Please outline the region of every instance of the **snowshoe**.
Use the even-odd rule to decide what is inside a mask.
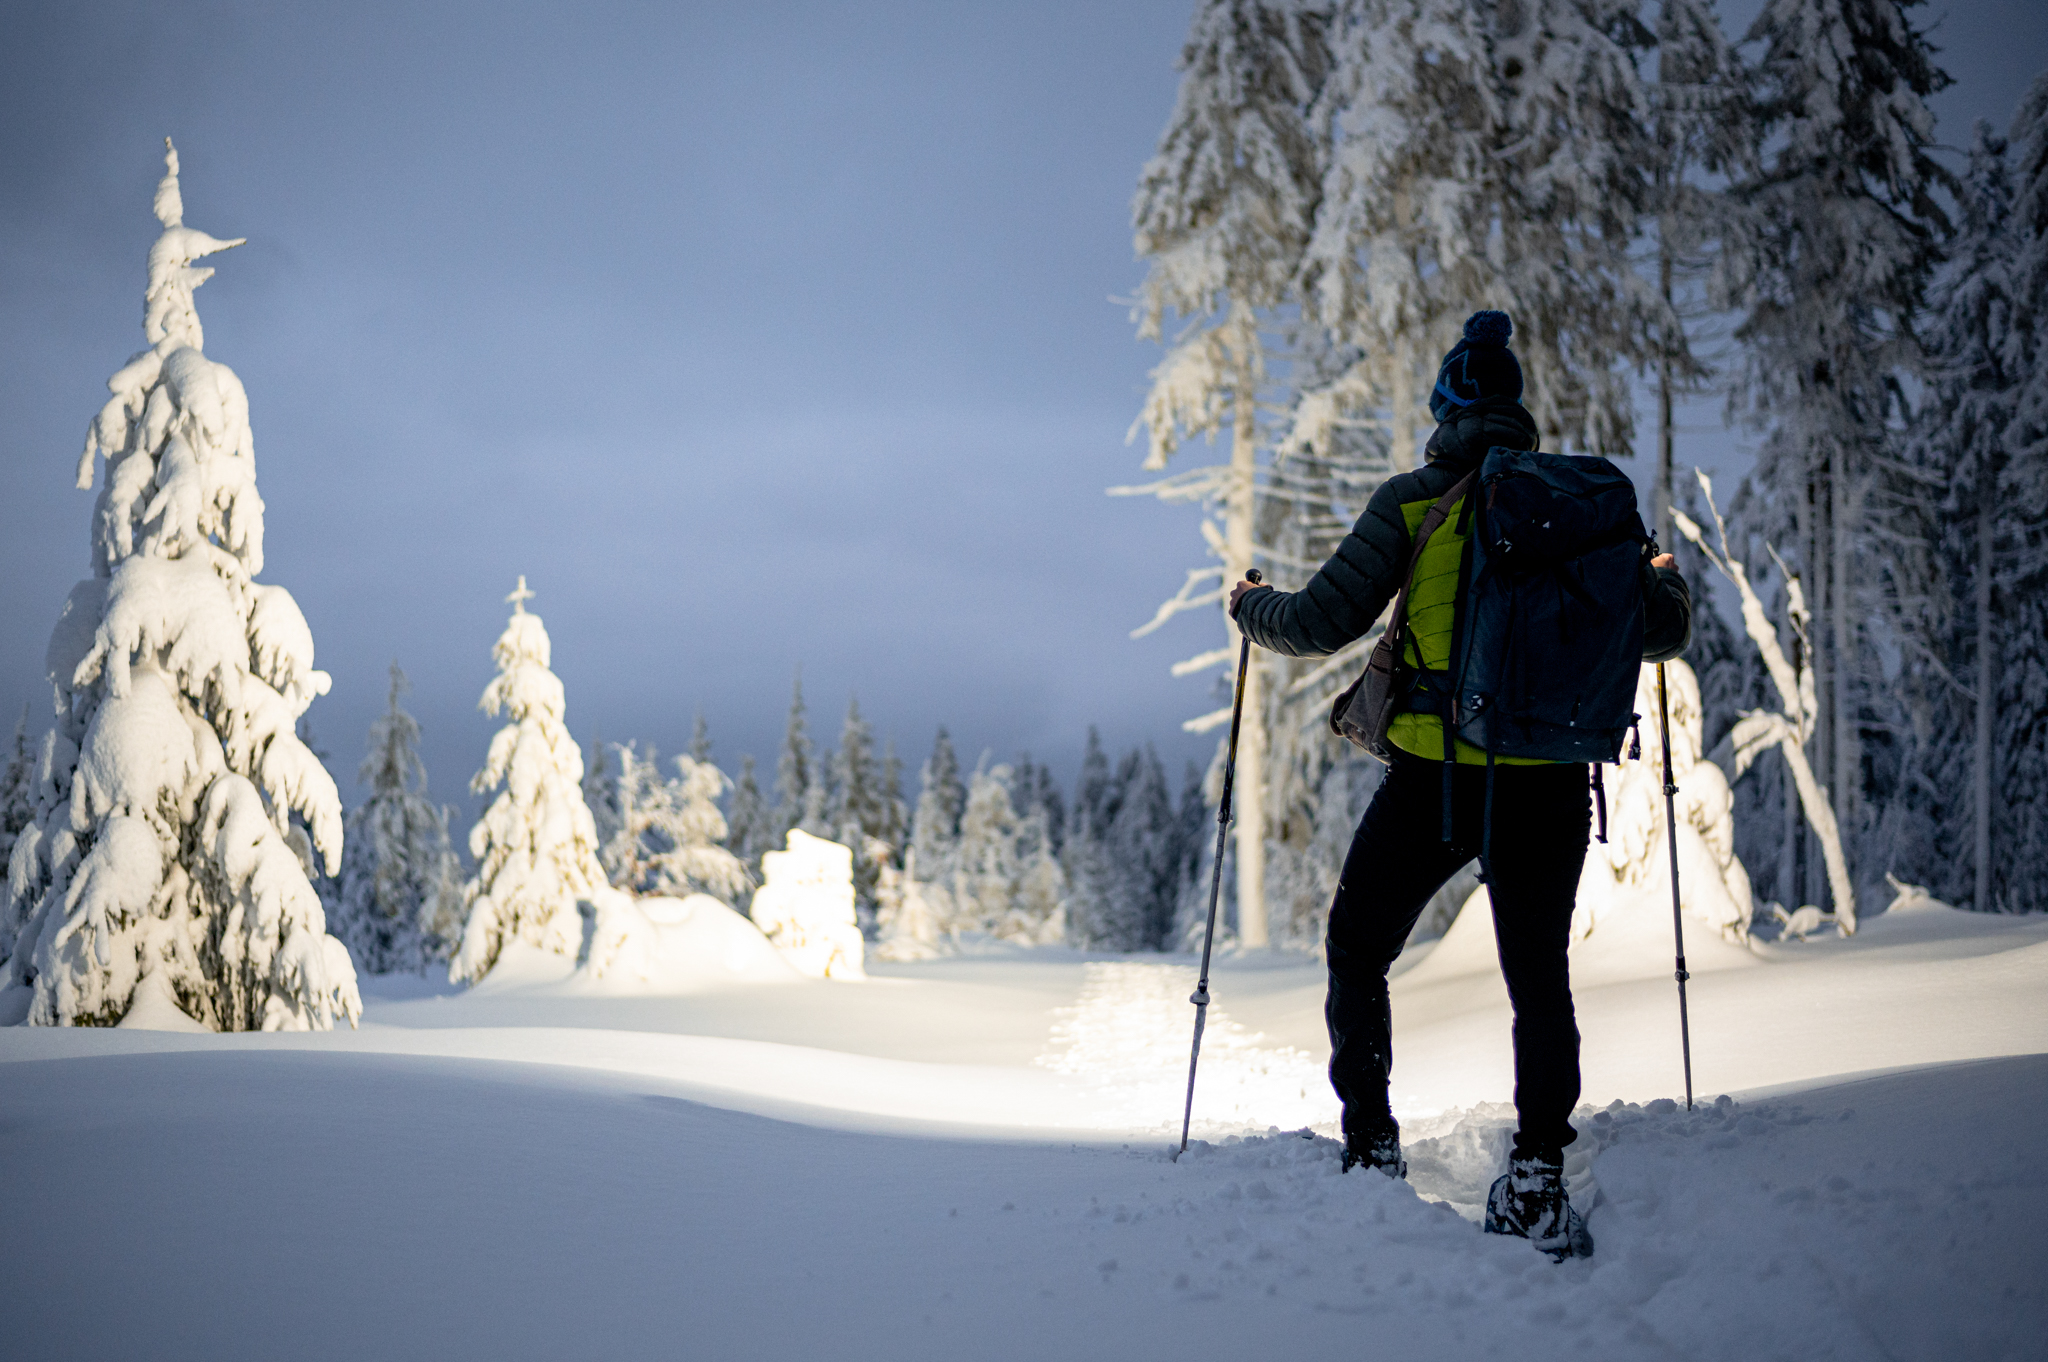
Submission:
[[[1407,1166],[1401,1150],[1397,1126],[1368,1135],[1347,1135],[1342,1157],[1342,1172],[1347,1173],[1355,1166],[1362,1166],[1395,1179],[1405,1180]]]
[[[1561,1163],[1534,1158],[1511,1158],[1510,1171],[1496,1180],[1490,1190],[1483,1228],[1485,1232],[1523,1237],[1558,1262],[1568,1257],[1590,1257],[1594,1251],[1594,1243],[1579,1212],[1569,1204]]]

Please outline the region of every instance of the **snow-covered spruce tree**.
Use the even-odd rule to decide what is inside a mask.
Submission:
[[[1126,906],[1132,930],[1120,949],[1157,949],[1164,945],[1172,926],[1174,908],[1176,829],[1171,799],[1157,755],[1148,747],[1128,752],[1119,764],[1117,782],[1123,794],[1108,836],[1116,875],[1114,893],[1120,904]]]
[[[1597,452],[1628,452],[1633,410],[1623,366],[1644,360],[1666,309],[1629,258],[1655,190],[1648,92],[1637,65],[1653,38],[1627,0],[1534,0],[1481,7],[1452,0],[1347,0],[1328,31],[1333,67],[1316,105],[1314,124],[1329,131],[1322,200],[1303,265],[1303,306],[1358,354],[1352,366],[1309,387],[1295,413],[1294,441],[1310,440],[1343,412],[1384,412],[1395,472],[1415,465],[1431,371],[1470,311],[1505,307],[1516,317],[1516,346],[1529,377],[1526,399],[1549,441]]]
[[[0,865],[6,865],[19,834],[35,821],[34,790],[35,757],[27,738],[28,708],[25,704],[4,769],[0,771]]]
[[[876,835],[900,854],[908,845],[910,834],[910,811],[903,794],[902,762],[896,751],[893,739],[885,740],[881,771],[882,777],[881,801],[883,812],[882,831]]]
[[[1122,876],[1115,859],[1113,832],[1122,802],[1122,792],[1094,727],[1090,727],[1063,855],[1068,888],[1067,928],[1070,941],[1085,948],[1130,950],[1142,939],[1144,924],[1141,910],[1119,893]]]
[[[1179,851],[1175,897],[1175,922],[1165,948],[1178,951],[1199,950],[1206,924],[1211,859],[1215,845],[1215,811],[1209,807],[1203,770],[1190,760],[1186,766],[1176,812],[1176,845]]]
[[[1323,448],[1340,418],[1369,418],[1386,429],[1391,472],[1416,466],[1432,369],[1470,311],[1500,305],[1485,245],[1489,232],[1488,187],[1496,181],[1490,137],[1499,115],[1484,11],[1458,0],[1352,0],[1337,7],[1328,35],[1332,66],[1310,120],[1330,141],[1323,159],[1321,200],[1302,265],[1304,310],[1353,348],[1350,363],[1307,381],[1293,416],[1290,444]]]
[[[726,844],[731,831],[718,805],[730,782],[714,764],[683,755],[673,759],[678,775],[663,779],[658,754],[650,745],[644,754],[631,742],[614,749],[620,770],[617,782],[617,827],[598,857],[612,885],[634,895],[682,896],[702,892],[731,904],[743,903],[755,880],[743,861]]]
[[[1491,151],[1497,177],[1492,212],[1501,306],[1514,316],[1516,348],[1528,377],[1525,398],[1549,445],[1614,456],[1634,451],[1634,402],[1626,369],[1650,359],[1658,337],[1676,334],[1658,291],[1631,259],[1647,214],[1656,206],[1654,174],[1658,163],[1649,91],[1638,64],[1654,38],[1638,19],[1636,0],[1524,0],[1494,9],[1493,46],[1500,114]]]
[[[484,691],[479,707],[488,715],[505,714],[510,721],[494,735],[485,764],[470,783],[473,794],[498,792],[470,834],[469,845],[477,870],[464,886],[465,920],[460,945],[449,967],[452,982],[483,979],[513,940],[574,959],[583,938],[578,903],[607,885],[592,815],[582,796],[583,758],[564,721],[565,698],[561,681],[551,672],[551,644],[540,617],[526,612],[525,602],[533,597],[522,575],[508,599],[514,610],[492,653],[499,672]]]
[[[2044,583],[2024,562],[2048,517],[2040,503],[2025,500],[2036,475],[2013,458],[2027,438],[2018,409],[2034,363],[2023,337],[2040,325],[2018,278],[2025,252],[2016,236],[2006,141],[1979,121],[1958,202],[1961,224],[1933,293],[1926,335],[1931,379],[1889,525],[1904,548],[1920,550],[1932,560],[1924,572],[1900,576],[1930,586],[1918,597],[1894,598],[1911,651],[1906,668],[1917,714],[1913,780],[1900,797],[1933,835],[1892,867],[1948,900],[1987,910],[2048,906],[2037,869],[2043,860],[2026,860],[2021,829],[2039,782],[2029,772],[2045,754],[2039,713],[2009,714],[2005,671],[2038,677],[2048,670],[2048,647],[2033,600]]]
[[[1886,589],[1916,595],[1918,587],[1883,580],[1893,561],[1873,540],[1871,493],[1877,469],[1897,455],[1891,430],[1900,378],[1921,366],[1912,326],[1948,224],[1935,196],[1952,179],[1932,158],[1933,117],[1925,99],[1948,83],[1900,0],[1769,0],[1747,37],[1763,47],[1753,85],[1768,155],[1727,189],[1732,209],[1723,237],[1721,301],[1740,313],[1737,407],[1763,434],[1752,479],[1731,510],[1740,535],[1777,545],[1802,583],[1815,622],[1810,660],[1819,708],[1812,739],[1814,764],[1838,811],[1853,882],[1865,893],[1881,892],[1888,851],[1881,812],[1891,790],[1867,787],[1866,742],[1889,743],[1899,722],[1883,667],[1880,596]],[[1817,904],[1826,890],[1819,857],[1808,857],[1807,890]]]
[[[958,760],[946,728],[942,724],[937,730],[931,755],[921,769],[921,790],[912,821],[911,851],[915,864],[910,870],[916,879],[938,883],[948,876],[968,793],[961,779]]]
[[[1011,797],[1012,768],[1003,764],[991,765],[985,754],[971,776],[949,883],[954,915],[949,927],[955,936],[964,931],[1000,934],[1013,926],[1011,920],[1019,878],[1017,817]]]
[[[368,751],[357,777],[371,789],[368,799],[348,815],[338,897],[329,923],[335,935],[347,945],[359,968],[373,974],[424,970],[430,963],[447,960],[462,929],[461,871],[448,836],[447,813],[428,798],[426,773],[418,752],[419,726],[399,704],[408,683],[396,663],[392,664],[388,712],[370,725]]]
[[[1065,909],[1066,881],[1060,858],[1058,824],[1063,824],[1063,809],[1047,769],[1033,764],[1026,756],[1015,769],[1014,796],[1018,811],[1016,860],[1019,876],[1013,899],[1013,923],[1004,935],[1021,935],[1035,941],[1050,943],[1066,939]]]
[[[1653,535],[1667,550],[1679,543],[1670,514],[1674,504],[1675,404],[1679,396],[1699,390],[1708,373],[1693,344],[1692,324],[1707,320],[1702,284],[1713,263],[1725,216],[1722,196],[1700,177],[1740,175],[1753,170],[1759,124],[1748,94],[1747,74],[1720,24],[1711,0],[1659,0],[1656,25],[1657,78],[1649,88],[1654,117],[1649,129],[1654,150],[1655,269],[1664,315],[1655,338],[1652,374],[1657,398],[1657,457],[1648,522]]]
[[[754,882],[744,864],[723,845],[730,829],[718,805],[731,782],[712,762],[679,755],[673,759],[677,775],[665,785],[660,818],[653,824],[652,833],[664,844],[652,859],[652,886],[655,892],[678,896],[701,892],[731,904],[743,903]]]
[[[593,734],[589,758],[582,784],[585,803],[592,813],[600,847],[609,844],[618,831],[621,811],[618,773],[610,758],[608,745],[603,742],[601,735]]]
[[[608,797],[608,816],[599,821],[596,805],[592,805],[593,823],[599,830],[598,856],[609,883],[631,894],[654,892],[648,887],[651,859],[659,847],[650,840],[652,821],[660,816],[666,793],[661,776],[658,750],[650,745],[643,753],[636,741],[614,745],[611,758],[618,768],[603,788]],[[587,803],[590,784],[587,778],[585,784]]]
[[[1991,744],[2001,766],[1994,774],[1994,788],[2005,792],[2008,803],[2007,849],[1998,859],[2008,875],[2009,897],[1998,904],[2008,910],[2048,911],[2048,877],[2038,872],[2048,864],[2048,320],[2048,204],[2048,74],[2037,78],[2022,101],[2011,128],[2014,192],[2009,231],[2015,258],[2015,324],[2007,334],[2008,369],[2020,377],[2015,433],[2007,449],[2012,503],[2029,511],[2022,549],[2007,568],[2001,587],[2014,608],[1997,668],[1999,724]]]
[[[887,839],[891,828],[891,813],[883,786],[883,774],[876,759],[872,729],[860,713],[857,698],[850,698],[839,747],[831,761],[833,777],[827,819],[832,839],[853,849],[857,913],[864,924],[871,924],[876,907],[875,892],[882,864],[895,856],[898,847]],[[875,847],[887,848],[885,855],[872,853]]]
[[[758,883],[760,854],[772,848],[769,841],[773,814],[766,804],[759,787],[754,757],[750,754],[743,757],[741,773],[735,783],[727,817],[728,829],[726,848],[734,854]]]
[[[342,853],[342,810],[332,778],[295,735],[294,723],[330,683],[314,666],[311,633],[287,590],[255,581],[263,566],[263,504],[257,492],[246,393],[232,370],[205,357],[193,291],[214,272],[192,262],[234,245],[183,225],[177,154],[166,140],[166,170],[153,205],[164,230],[150,251],[142,350],[108,381],[113,396],[90,426],[77,484],[89,489],[100,457],[108,466],[93,518],[90,578],[73,588],[47,651],[58,716],[38,759],[35,817],[13,846],[2,948],[11,951],[0,999],[0,1020],[50,1025],[114,1025],[138,1002],[175,1006],[213,1030],[325,1029],[361,1014],[354,970],[308,879],[315,846],[334,870]]]
[[[1132,314],[1141,337],[1169,343],[1137,423],[1149,430],[1146,470],[1159,470],[1187,437],[1231,431],[1229,464],[1191,470],[1129,490],[1205,506],[1204,538],[1220,565],[1189,571],[1181,589],[1138,634],[1149,632],[1177,613],[1217,605],[1258,558],[1255,523],[1260,497],[1258,394],[1267,381],[1265,329],[1295,297],[1297,272],[1315,222],[1321,179],[1319,142],[1308,116],[1328,68],[1325,8],[1289,0],[1208,0],[1197,9],[1180,60],[1182,77],[1175,108],[1140,178],[1132,208],[1135,248],[1149,267]],[[1261,662],[1248,677],[1237,792],[1240,937],[1247,946],[1265,945],[1264,897],[1266,707]],[[1225,621],[1227,645],[1182,665],[1183,672],[1234,660],[1235,630]],[[1180,321],[1169,335],[1169,313]]]
[[[778,759],[773,849],[782,848],[789,828],[800,827],[816,836],[830,837],[830,830],[823,826],[822,815],[827,786],[826,773],[818,769],[813,743],[809,737],[799,669],[794,680],[791,706],[782,749]]]

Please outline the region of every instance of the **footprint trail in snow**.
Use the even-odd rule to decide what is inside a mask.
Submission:
[[[1076,1004],[1056,1010],[1049,1051],[1035,1062],[1087,1085],[1098,1099],[1103,1126],[1178,1134],[1185,1093],[1194,1010],[1189,1001],[1197,973],[1184,963],[1096,962],[1087,965]],[[1264,1036],[1233,1021],[1212,1001],[1204,1034],[1193,1115],[1193,1131],[1212,1137],[1249,1130],[1316,1128],[1334,1133],[1338,1109],[1320,1058],[1297,1048],[1266,1045]]]

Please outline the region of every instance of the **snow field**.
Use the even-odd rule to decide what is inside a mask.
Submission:
[[[1397,1069],[1412,1179],[1340,1174],[1328,1124],[1291,1115],[1318,1099],[1320,967],[1282,957],[1219,960],[1190,1154],[1166,1158],[1186,1071],[1192,960],[1090,960],[1052,949],[889,966],[865,982],[795,981],[660,996],[577,991],[570,960],[532,953],[563,978],[507,969],[472,991],[374,980],[362,1030],[299,1036],[28,1028],[0,1031],[0,1113],[20,1167],[10,1213],[41,1248],[0,1281],[0,1311],[40,1357],[275,1357],[376,1357],[1155,1358],[1201,1356],[1999,1358],[2034,1357],[2048,1311],[2035,1267],[2048,1249],[2048,1193],[2034,1174],[2048,1111],[2048,922],[1925,909],[1875,917],[1855,939],[1747,949],[1703,943],[1692,993],[1700,1091],[1736,1093],[1679,1109],[1674,1010],[1662,938],[1604,929],[1576,947],[1589,1098],[1567,1169],[1599,1247],[1593,1260],[1556,1265],[1473,1224],[1508,1142],[1507,1019],[1477,917],[1407,963],[1396,983]]]
[[[747,1356],[1117,1358],[1223,1355],[1462,1357],[2026,1357],[2045,1304],[2034,1273],[2048,1198],[2025,1165],[2048,1106],[2048,1064],[2037,1056],[1887,1075],[1766,1102],[1585,1114],[1600,1148],[1595,1259],[1556,1265],[1377,1175],[1338,1175],[1334,1142],[1284,1133],[1195,1145],[1178,1165],[1157,1146],[993,1142],[838,1131],[708,1107],[655,1082],[555,1066],[300,1052],[121,1055],[3,1067],[11,1145],[40,1172],[16,1187],[13,1214],[51,1252],[25,1257],[0,1285],[11,1333],[48,1358],[124,1356],[143,1338],[156,1358],[273,1357],[280,1334],[299,1358]],[[1477,1112],[1415,1153],[1469,1187],[1485,1173],[1470,1155],[1505,1138],[1504,1116]]]

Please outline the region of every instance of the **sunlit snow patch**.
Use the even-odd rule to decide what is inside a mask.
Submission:
[[[751,906],[751,919],[799,971],[816,978],[864,978],[862,938],[855,914],[851,850],[846,846],[793,829],[788,834],[786,850],[765,852],[762,858],[764,884],[755,892]]]
[[[1036,1063],[1086,1083],[1095,1091],[1102,1126],[1178,1133],[1185,1095],[1194,1010],[1187,1001],[1196,977],[1187,965],[1096,961],[1085,966],[1082,990],[1074,1006],[1057,1010],[1050,1048]],[[1320,1059],[1296,1048],[1266,1046],[1263,1036],[1235,1023],[1213,1002],[1209,1005],[1194,1105],[1193,1128],[1212,1136],[1265,1128],[1335,1127],[1337,1109]]]

